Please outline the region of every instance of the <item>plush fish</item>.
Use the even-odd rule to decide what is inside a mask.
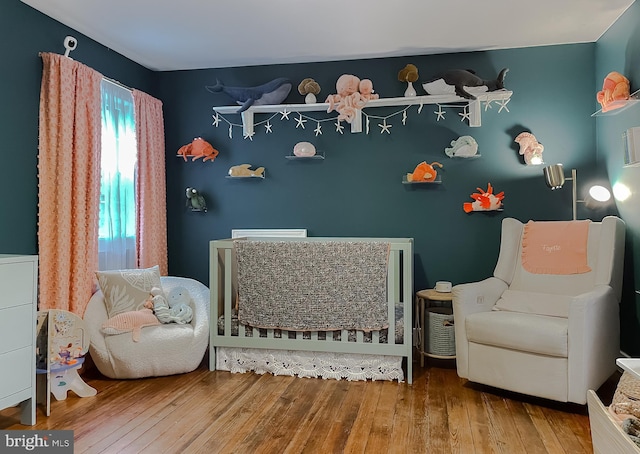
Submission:
[[[451,148],[445,148],[445,154],[450,157],[456,156],[461,157],[470,157],[476,155],[478,150],[478,145],[474,138],[470,136],[460,136],[458,139],[451,141]]]
[[[492,80],[484,80],[479,77],[471,70],[452,70],[448,71],[441,76],[429,82],[423,84],[423,87],[429,95],[436,95],[455,94],[466,99],[476,99],[475,94],[502,89],[504,88],[504,78],[509,68],[505,68],[501,70],[496,79]]]
[[[292,82],[286,78],[277,78],[260,86],[252,87],[229,87],[225,86],[217,79],[215,86],[207,86],[204,88],[213,93],[224,92],[238,104],[242,106],[238,111],[238,114],[246,110],[253,105],[267,105],[280,104],[288,95],[292,87]]]
[[[228,171],[229,176],[236,177],[257,177],[264,178],[264,167],[259,167],[254,170],[250,169],[251,164],[243,164],[239,165],[233,166]]]

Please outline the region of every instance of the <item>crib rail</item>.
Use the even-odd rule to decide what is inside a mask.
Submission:
[[[272,349],[399,356],[406,358],[407,382],[412,383],[412,328],[413,270],[413,238],[343,238],[329,237],[283,238],[250,237],[238,240],[275,241],[340,241],[361,242],[382,241],[390,244],[390,252],[387,276],[387,309],[388,324],[386,342],[381,341],[380,331],[371,331],[369,342],[365,342],[365,334],[360,330],[349,336],[349,330],[341,330],[338,341],[332,330],[324,335],[315,331],[302,332],[272,329],[260,330],[239,325],[237,334],[232,334],[232,316],[237,294],[235,253],[233,239],[215,240],[210,242],[210,282],[211,294],[210,335],[210,370],[216,370],[215,347],[232,347]],[[396,329],[395,308],[398,303],[402,304],[403,324],[402,343],[396,341]],[[218,328],[218,320],[221,316],[223,321],[222,334]]]

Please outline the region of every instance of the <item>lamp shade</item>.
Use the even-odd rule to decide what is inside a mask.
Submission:
[[[553,189],[551,190],[562,188],[565,182],[564,170],[562,164],[555,164],[543,168],[544,178],[545,176],[545,182],[549,188]]]
[[[605,203],[609,201],[611,197],[610,191],[606,188],[600,185],[594,185],[589,189],[588,194],[592,198],[596,201],[601,203]]]

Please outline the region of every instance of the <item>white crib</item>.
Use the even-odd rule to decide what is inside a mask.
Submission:
[[[273,366],[268,372],[302,376],[321,376],[325,378],[368,379],[404,379],[402,364],[404,360],[407,383],[412,384],[412,312],[413,278],[413,238],[343,238],[331,237],[285,238],[246,237],[238,239],[215,240],[210,242],[210,285],[211,291],[210,370],[222,369],[241,372],[253,370],[259,373],[265,372],[255,364],[269,364]],[[301,242],[384,242],[390,244],[387,271],[387,328],[365,333],[361,330],[317,331],[289,331],[278,329],[260,329],[238,324],[236,311],[237,269],[234,241]],[[340,372],[346,363],[352,365],[356,371]],[[286,364],[292,366],[284,368],[274,363]]]

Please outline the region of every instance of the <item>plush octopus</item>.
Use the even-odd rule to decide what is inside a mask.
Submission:
[[[345,120],[350,124],[355,117],[357,111],[363,108],[369,99],[377,99],[378,95],[373,93],[373,83],[368,79],[360,80],[357,76],[349,74],[342,74],[336,83],[337,94],[333,94],[328,96],[325,102],[329,104],[328,113],[335,110],[339,113],[338,118],[339,121]]]

